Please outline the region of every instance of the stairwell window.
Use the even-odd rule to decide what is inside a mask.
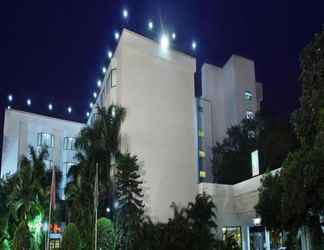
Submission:
[[[44,146],[49,148],[53,148],[54,146],[54,136],[48,133],[44,133],[42,132],[37,134],[37,146],[41,146],[42,147]]]
[[[254,119],[254,112],[250,111],[246,111],[246,118],[249,119]]]

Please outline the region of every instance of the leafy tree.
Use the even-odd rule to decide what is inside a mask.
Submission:
[[[296,147],[296,142],[295,137],[291,131],[290,126],[286,123],[280,120],[273,120],[266,112],[262,111],[256,115],[255,119],[245,119],[238,125],[232,127],[227,130],[227,135],[221,143],[217,142],[213,149],[213,155],[212,162],[216,183],[233,184],[251,178],[252,174],[251,159],[251,152],[258,149],[259,153],[260,167],[260,173],[264,173],[268,169],[274,169],[279,168],[282,162],[290,151]]]
[[[134,249],[135,243],[137,237],[136,233],[143,219],[144,209],[142,185],[142,181],[140,180],[139,169],[136,156],[132,156],[129,154],[119,154],[116,160],[116,197],[118,202],[117,219],[120,226],[122,230],[122,249]]]
[[[15,250],[28,250],[32,248],[32,236],[27,225],[25,221],[22,221],[18,226],[15,232],[13,240],[12,249]]]
[[[118,152],[120,141],[120,134],[119,132],[121,124],[125,116],[125,110],[119,106],[112,105],[108,109],[102,108],[98,108],[96,118],[92,124],[82,129],[79,136],[76,140],[75,147],[77,151],[76,160],[79,163],[69,169],[68,176],[70,180],[65,189],[67,209],[67,217],[68,221],[75,222],[80,231],[85,249],[89,249],[93,246],[94,232],[94,185],[96,166],[98,164],[99,178],[99,201],[98,216],[105,216],[106,212],[106,208],[112,201],[112,184],[110,175],[111,169],[111,161]]]
[[[191,225],[192,235],[191,239],[192,239],[191,245],[192,249],[196,250],[203,249],[208,250],[213,248],[215,244],[215,238],[214,233],[217,228],[215,221],[216,217],[215,210],[216,208],[211,196],[210,196],[205,193],[199,194],[195,197],[195,202],[190,202],[187,209],[188,217]]]
[[[106,218],[100,218],[97,223],[98,237],[98,246],[97,244],[98,249],[105,250],[111,250],[115,249],[115,238],[114,226],[110,220]]]
[[[80,250],[81,248],[81,241],[79,232],[75,224],[71,223],[69,224],[68,224],[64,230],[64,231],[61,244],[61,250]]]

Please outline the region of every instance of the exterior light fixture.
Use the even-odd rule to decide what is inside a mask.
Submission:
[[[192,48],[194,51],[197,47],[197,45],[196,41],[193,41],[192,44]]]
[[[106,210],[107,213],[111,213],[109,212],[111,211],[109,207],[107,207]]]
[[[97,98],[97,93],[95,91],[93,94],[94,99],[95,98]]]
[[[259,217],[255,218],[253,218],[253,223],[256,227],[257,226],[261,225],[261,218]]]
[[[120,36],[119,32],[115,32],[114,34],[115,40],[118,40]]]
[[[123,11],[123,18],[126,19],[128,18],[128,11],[129,10],[125,9]]]
[[[113,54],[112,53],[110,50],[108,53],[108,58],[111,59]]]
[[[105,74],[107,69],[105,68],[107,67],[103,67],[102,69],[102,73]]]
[[[90,115],[90,113],[88,112],[86,112],[86,117],[89,117]]]
[[[98,80],[97,82],[97,86],[100,87],[101,87],[101,82],[102,84],[101,80]]]
[[[53,109],[53,105],[51,104],[50,105],[49,103],[48,108],[50,111]]]
[[[31,99],[28,98],[27,101],[27,105],[30,106],[31,106]]]
[[[168,36],[164,34],[164,36],[163,34],[160,40],[160,45],[163,50],[167,50],[169,48],[170,44],[169,38]]]
[[[72,108],[70,107],[68,107],[68,113],[71,113],[72,112]]]
[[[11,102],[12,102],[13,98],[13,97],[10,93],[8,96],[8,101]]]
[[[10,104],[8,107],[7,105],[7,109],[10,110],[11,108]]]
[[[91,101],[89,105],[90,107],[91,109],[93,107],[93,103]]]
[[[172,35],[172,39],[175,40],[176,38],[176,33],[173,32]]]
[[[151,21],[149,21],[148,24],[148,28],[149,30],[153,30],[154,26],[153,22]]]

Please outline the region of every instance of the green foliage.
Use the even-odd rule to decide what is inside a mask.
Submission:
[[[303,226],[309,226],[312,237],[314,248],[323,238],[319,222],[319,216],[323,214],[324,208],[324,98],[324,31],[320,34],[315,36],[315,38],[303,51],[301,57],[301,73],[300,78],[303,83],[303,93],[300,101],[301,105],[299,109],[295,111],[292,117],[293,124],[300,144],[299,148],[289,154],[282,166],[280,175],[273,177],[266,177],[260,190],[259,203],[256,208],[261,217],[265,226],[279,230],[284,229],[294,233]]]
[[[64,230],[63,236],[61,244],[61,250],[80,250],[81,248],[81,241],[79,232],[75,224],[71,223],[69,224],[68,224]]]
[[[173,217],[169,219],[166,224],[159,223],[155,224],[148,218],[145,219],[141,225],[139,232],[138,239],[139,244],[137,249],[149,250],[150,249],[165,250],[169,249],[178,250],[192,250],[205,249],[207,250],[216,248],[217,242],[213,233],[216,228],[216,224],[214,223],[215,217],[215,206],[210,196],[203,194],[198,194],[194,202],[188,204],[188,206],[184,208],[177,207],[174,203],[170,206],[173,210]]]
[[[118,152],[120,140],[120,136],[119,132],[121,124],[125,116],[125,110],[121,107],[112,105],[108,109],[102,108],[98,108],[96,118],[92,124],[82,129],[79,136],[76,140],[75,147],[77,151],[76,159],[80,163],[71,167],[68,173],[68,177],[72,180],[67,185],[65,190],[67,209],[67,220],[76,223],[80,231],[81,237],[83,241],[83,247],[90,250],[93,245],[94,233],[94,185],[96,166],[98,163],[99,179],[99,201],[98,216],[106,216],[106,208],[112,199],[112,183],[110,175],[111,169],[111,161]]]
[[[27,225],[23,220],[18,226],[15,232],[12,245],[12,250],[28,250],[32,248],[32,236]]]
[[[142,185],[142,181],[140,180],[139,169],[136,156],[132,156],[129,154],[119,154],[116,160],[116,197],[118,201],[118,205],[117,216],[118,224],[121,228],[122,232],[122,238],[121,238],[124,249],[133,249],[137,237],[136,235],[144,213],[144,209]]]
[[[106,218],[100,218],[97,223],[98,237],[98,243],[97,248],[103,250],[111,250],[115,249],[115,242],[116,238],[115,233],[114,226],[110,220]]]
[[[227,135],[221,143],[216,143],[213,149],[213,157],[212,161],[215,179],[217,183],[232,184],[251,178],[252,174],[251,157],[251,153],[258,148],[260,163],[260,173],[264,173],[268,169],[274,169],[279,168],[289,151],[296,147],[296,143],[295,138],[291,131],[290,127],[284,122],[271,119],[270,117],[263,113],[260,113],[256,115],[255,119],[244,119],[239,125],[231,127],[227,131]]]

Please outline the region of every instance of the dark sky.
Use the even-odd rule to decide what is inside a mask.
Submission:
[[[198,47],[195,53],[199,63],[207,62],[222,66],[233,53],[253,59],[256,64],[257,80],[264,84],[264,104],[267,109],[275,113],[286,116],[297,107],[300,90],[298,62],[299,51],[312,39],[314,33],[319,31],[324,20],[324,1],[252,0],[173,0],[146,1],[136,0],[131,1],[103,0],[77,1],[59,0],[55,1],[46,0],[18,1],[1,1],[0,14],[0,114],[1,131],[3,110],[8,105],[7,98],[8,93],[15,95],[12,107],[50,115],[47,109],[48,102],[52,102],[54,106],[53,116],[81,121],[85,121],[85,115],[103,65],[106,61],[108,49],[114,49],[116,43],[113,38],[113,32],[125,26],[135,31],[155,39],[160,36],[162,30],[177,32],[177,41],[172,46],[184,52],[191,53],[190,47],[192,39],[197,40]],[[128,8],[130,16],[127,24],[123,20],[121,14],[123,6]],[[155,31],[151,33],[147,31],[147,23],[150,18],[155,22]],[[27,97],[32,98],[32,108],[25,105]],[[73,108],[73,115],[68,115],[66,109],[70,104]]]

